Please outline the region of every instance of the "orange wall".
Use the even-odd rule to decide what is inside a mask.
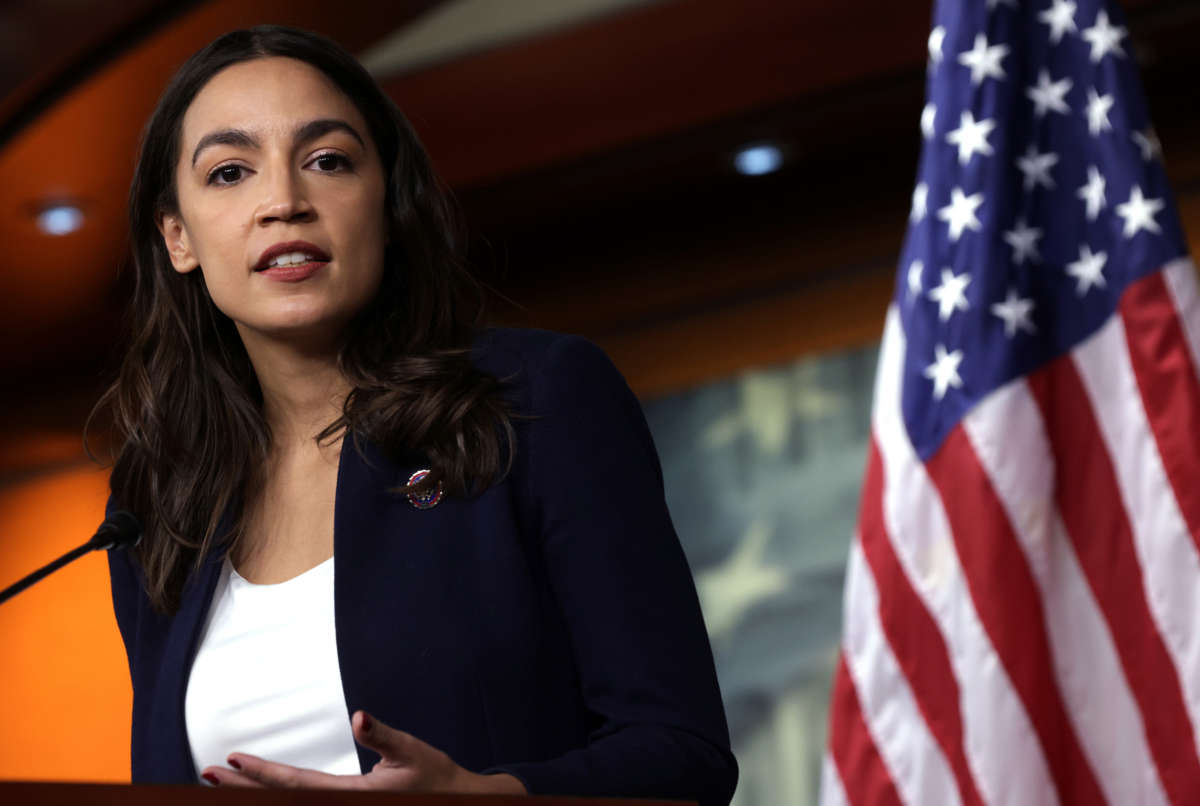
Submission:
[[[129,723],[131,693],[124,651],[111,606],[106,557],[94,552],[59,570],[0,607],[0,639],[4,646],[0,659],[0,778],[111,781],[129,780]],[[107,471],[83,466],[0,487],[0,587],[4,587],[88,539],[102,520],[107,491]]]

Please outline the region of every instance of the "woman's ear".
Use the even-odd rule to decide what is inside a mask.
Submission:
[[[156,223],[162,236],[169,256],[175,270],[181,274],[190,272],[199,266],[199,262],[191,248],[186,229],[181,219],[178,215],[167,213],[160,213]]]

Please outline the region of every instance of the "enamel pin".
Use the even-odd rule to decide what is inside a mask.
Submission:
[[[411,506],[421,510],[430,509],[436,506],[443,499],[443,488],[440,481],[435,489],[422,495],[410,493],[406,494]],[[430,474],[430,469],[421,469],[413,473],[408,480],[409,485],[420,481]]]

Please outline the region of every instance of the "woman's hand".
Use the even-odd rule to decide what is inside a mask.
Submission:
[[[527,794],[523,785],[516,777],[506,774],[480,775],[460,767],[445,753],[407,733],[397,730],[372,719],[362,710],[352,716],[352,730],[356,742],[379,753],[382,759],[366,775],[335,775],[273,762],[242,753],[231,753],[227,760],[233,769],[211,766],[204,770],[202,776],[211,783],[224,786],[355,789],[483,794]]]

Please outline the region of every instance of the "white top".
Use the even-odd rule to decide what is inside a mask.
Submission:
[[[226,556],[189,677],[185,699],[185,724],[197,775],[208,765],[226,766],[228,753],[239,751],[295,766],[339,774],[361,773],[341,682],[335,638],[333,586],[333,558],[279,584],[252,584],[240,576]]]

